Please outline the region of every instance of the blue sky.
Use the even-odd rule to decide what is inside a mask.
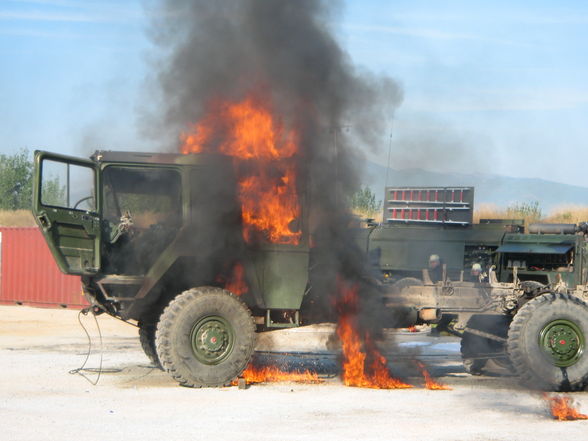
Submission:
[[[347,0],[340,21],[334,25],[339,40],[359,67],[394,77],[404,89],[404,99],[391,124],[393,168],[421,167],[439,171],[499,173],[512,176],[539,177],[587,187],[584,159],[588,136],[588,61],[588,3],[577,1],[415,1]],[[139,150],[153,148],[139,130],[137,109],[150,97],[144,94],[145,77],[151,73],[148,62],[150,43],[146,35],[147,9],[142,1],[84,0],[38,0],[24,1],[0,0],[0,151],[7,154],[25,146],[85,155],[98,148]],[[390,133],[383,133],[378,153],[368,153],[371,159],[385,164]]]

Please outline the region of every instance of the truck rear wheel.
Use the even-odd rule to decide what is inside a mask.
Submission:
[[[158,355],[157,355],[155,339],[156,337],[156,331],[157,325],[153,323],[149,323],[139,322],[139,338],[141,346],[144,352],[153,365],[158,368],[161,368],[161,366]]]
[[[570,391],[582,389],[588,380],[588,355],[586,349],[586,337],[588,333],[588,305],[580,299],[568,294],[554,293],[545,293],[527,302],[516,314],[510,326],[508,337],[508,351],[515,369],[524,384],[531,387],[547,390]]]
[[[157,327],[156,340],[157,352],[163,368],[181,385],[189,387],[216,387],[228,385],[244,370],[251,358],[255,343],[255,325],[249,309],[237,297],[225,290],[213,287],[200,287],[188,290],[176,297],[163,312]]]

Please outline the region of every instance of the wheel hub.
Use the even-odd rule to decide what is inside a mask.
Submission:
[[[578,326],[570,320],[560,319],[548,323],[542,330],[540,334],[540,344],[546,354],[551,357],[553,364],[560,367],[568,367],[574,364],[579,360],[583,353],[585,342],[584,335]]]
[[[223,318],[218,316],[211,316],[200,320],[193,326],[190,337],[193,352],[197,359],[206,364],[217,364],[224,360],[232,351],[234,340],[234,334],[232,326]]]

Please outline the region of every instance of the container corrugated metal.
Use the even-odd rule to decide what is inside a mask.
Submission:
[[[66,307],[79,308],[87,306],[87,302],[82,294],[81,281],[80,277],[62,274],[56,264],[40,230],[35,227],[0,227],[0,304],[23,304],[42,307]]]

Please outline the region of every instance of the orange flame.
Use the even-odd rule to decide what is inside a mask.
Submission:
[[[417,361],[416,363],[419,368],[420,369],[425,381],[425,387],[430,390],[452,390],[452,388],[437,382],[432,378],[428,371],[425,367],[423,363]]]
[[[562,396],[553,396],[551,397],[544,393],[544,398],[549,404],[551,413],[554,418],[560,421],[569,421],[581,419],[588,419],[588,415],[583,414],[578,411],[574,406],[570,397]]]
[[[407,326],[407,331],[411,333],[415,333],[418,332],[418,328],[417,330],[416,326],[412,325],[408,327]]]
[[[234,265],[232,274],[228,280],[225,284],[225,288],[229,291],[238,296],[242,295],[248,291],[248,287],[245,281],[244,274],[245,273],[244,268],[242,264],[238,262]]]
[[[299,244],[302,232],[293,230],[292,223],[298,219],[300,212],[296,180],[296,156],[299,151],[297,131],[285,129],[282,122],[271,114],[269,105],[257,97],[251,96],[239,102],[216,102],[211,105],[206,115],[187,132],[180,134],[181,152],[185,154],[206,152],[210,153],[215,152],[252,162],[252,166],[245,176],[239,176],[238,193],[241,204],[243,221],[243,237],[249,243],[260,234],[272,243],[289,244]]]
[[[413,386],[392,377],[387,367],[387,360],[377,349],[370,336],[366,333],[364,340],[366,352],[362,351],[362,343],[354,321],[354,316],[357,310],[358,298],[358,286],[345,287],[340,284],[344,290],[343,294],[338,302],[339,318],[337,329],[337,333],[341,341],[343,354],[342,378],[345,385],[350,386],[383,389],[409,388]],[[372,360],[366,370],[366,364],[368,359]]]
[[[290,372],[281,370],[278,367],[270,366],[258,368],[250,364],[241,375],[245,380],[247,384],[254,384],[268,382],[288,382],[311,383],[321,383],[317,373],[308,370],[300,371],[294,371]],[[234,380],[233,385],[238,384]]]

